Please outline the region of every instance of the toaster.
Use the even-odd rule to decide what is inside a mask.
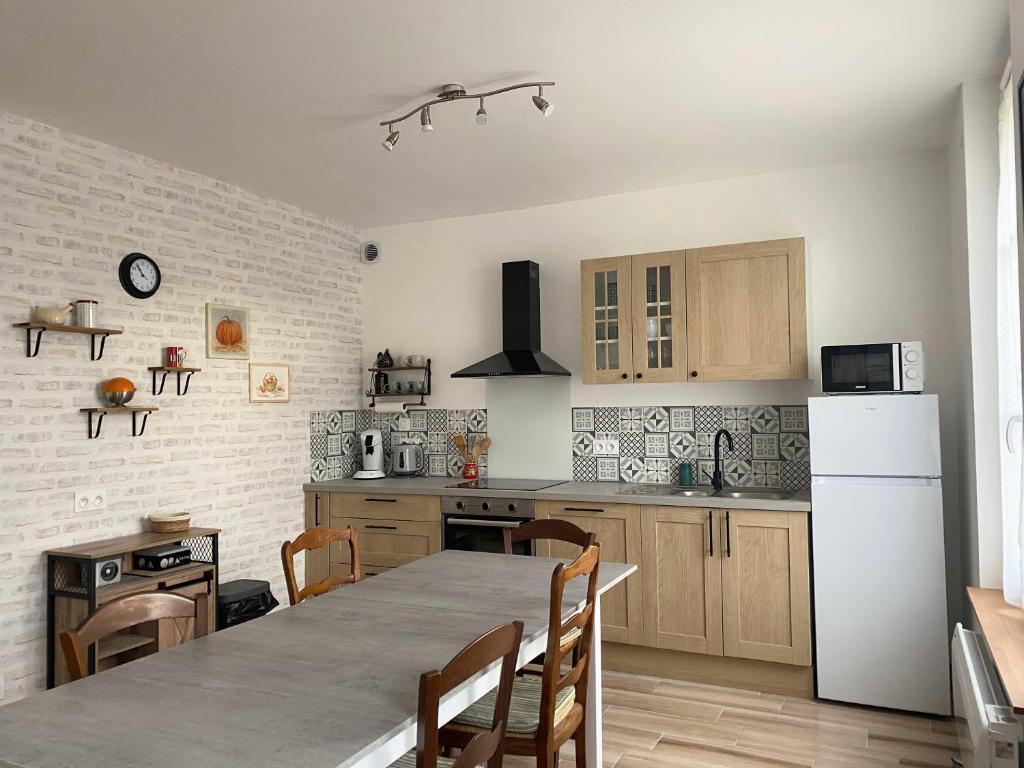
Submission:
[[[399,477],[421,475],[424,470],[424,452],[422,446],[415,444],[401,444],[394,447],[392,461],[392,474]]]

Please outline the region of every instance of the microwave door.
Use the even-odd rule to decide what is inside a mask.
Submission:
[[[878,392],[897,392],[902,390],[900,370],[900,344],[875,344],[822,347],[822,387],[824,392],[839,393]]]

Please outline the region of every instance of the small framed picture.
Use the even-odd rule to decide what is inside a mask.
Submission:
[[[206,345],[208,358],[237,359],[250,359],[249,326],[249,312],[247,308],[216,304],[206,304]]]
[[[290,399],[290,368],[288,364],[272,363],[249,363],[249,403],[287,403]]]

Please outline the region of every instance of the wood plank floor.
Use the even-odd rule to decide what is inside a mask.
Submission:
[[[958,748],[951,721],[817,702],[676,681],[606,672],[604,676],[604,768],[847,768],[948,768]],[[516,768],[536,765],[531,759],[507,757],[503,765]],[[561,768],[575,766],[571,743],[561,752]]]

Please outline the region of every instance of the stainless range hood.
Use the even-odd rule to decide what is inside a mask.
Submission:
[[[452,374],[451,378],[486,378],[500,376],[571,376],[570,372],[541,351],[539,266],[532,261],[505,262],[502,266],[502,301],[503,347],[500,352]]]

